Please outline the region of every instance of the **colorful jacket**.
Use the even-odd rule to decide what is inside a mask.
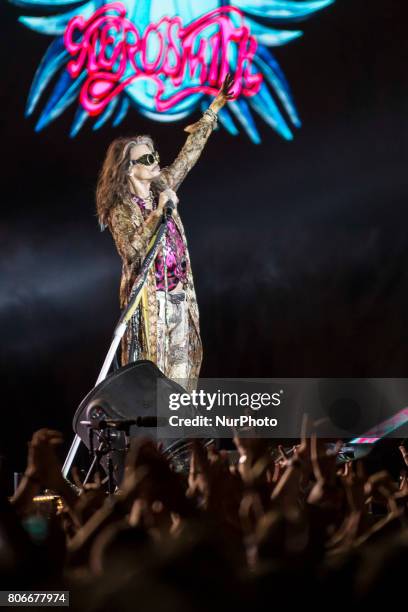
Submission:
[[[109,212],[108,225],[114,239],[118,252],[122,259],[122,275],[120,287],[120,307],[125,309],[129,294],[142,263],[154,229],[145,222],[140,208],[133,203],[129,197],[118,203]],[[129,352],[132,340],[132,334],[138,333],[138,342],[142,350],[140,358],[157,362],[157,315],[158,311],[154,265],[149,270],[145,286],[145,303],[139,305],[138,319],[139,323],[136,332],[133,326],[129,325],[122,344],[122,365],[129,363]],[[214,127],[214,123],[203,117],[194,126],[194,131],[190,134],[174,162],[168,167],[163,169],[158,177],[151,185],[153,191],[157,193],[167,188],[177,191],[182,182],[197,161]],[[179,213],[175,209],[173,217],[186,246],[187,276],[186,296],[190,318],[189,333],[189,360],[191,365],[190,380],[198,377],[202,359],[202,347],[199,324],[199,314],[185,232]]]

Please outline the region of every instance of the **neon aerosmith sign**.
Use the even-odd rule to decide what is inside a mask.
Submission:
[[[122,0],[118,2],[93,0],[8,0],[19,6],[54,10],[55,14],[43,16],[22,16],[18,20],[31,30],[54,37],[35,74],[28,98],[26,112],[27,117],[40,109],[36,130],[41,131],[70,107],[76,104],[70,135],[76,136],[87,120],[96,130],[110,121],[115,128],[133,108],[153,121],[173,121],[185,118],[201,107],[206,108],[228,71],[235,77],[234,98],[221,111],[219,117],[221,126],[234,136],[243,129],[255,144],[261,141],[256,117],[260,118],[285,139],[293,139],[293,130],[301,124],[289,85],[271,49],[289,43],[302,35],[302,31],[286,28],[332,4],[335,0],[235,0],[232,4],[226,0]]]
[[[215,95],[229,70],[228,53],[230,45],[236,45],[236,58],[234,76],[236,83],[234,97],[255,95],[259,90],[264,76],[258,72],[251,72],[252,61],[258,43],[244,24],[242,12],[234,7],[220,7],[195,20],[184,28],[180,17],[164,17],[156,24],[149,24],[142,36],[136,26],[126,19],[126,9],[121,3],[113,3],[100,8],[86,21],[81,15],[70,20],[64,35],[64,42],[69,54],[77,57],[68,63],[67,68],[72,77],[77,78],[83,70],[87,70],[87,77],[81,89],[80,102],[89,115],[97,115],[119,94],[129,85],[137,80],[150,79],[156,86],[155,102],[157,112],[164,112],[173,108],[187,97],[197,93]],[[154,41],[156,50],[152,59],[148,58],[148,51]],[[166,83],[173,85],[174,93],[166,93]],[[233,24],[232,15],[242,22],[238,27]],[[188,83],[197,76],[197,84]],[[209,35],[204,36],[206,29]]]

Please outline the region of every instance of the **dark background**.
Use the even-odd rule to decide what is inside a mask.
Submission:
[[[180,190],[180,208],[188,236],[200,311],[205,357],[201,374],[211,377],[407,376],[408,282],[407,169],[408,63],[405,3],[386,0],[337,0],[336,4],[302,24],[304,37],[274,51],[291,85],[303,125],[289,144],[259,120],[263,143],[254,146],[246,136],[232,137],[221,129],[213,135],[201,159]],[[149,133],[156,139],[164,165],[170,162],[184,141],[183,123],[161,124],[145,121],[132,110],[120,128],[105,127],[95,132],[87,125],[73,141],[67,136],[74,110],[65,113],[41,133],[34,133],[35,118],[24,119],[24,108],[33,75],[51,39],[18,25],[17,16],[25,12],[3,2],[0,44],[2,63],[2,188],[0,297],[2,398],[1,449],[9,455],[13,469],[24,467],[25,443],[33,430],[45,425],[61,429],[70,440],[72,417],[79,402],[94,384],[108,348],[118,313],[118,289],[121,265],[109,232],[99,233],[94,210],[94,191],[97,174],[109,142],[119,134]]]

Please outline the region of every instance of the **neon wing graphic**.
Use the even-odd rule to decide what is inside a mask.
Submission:
[[[216,55],[222,57],[216,67],[221,63],[243,82],[235,98],[220,111],[220,125],[233,136],[243,130],[254,143],[260,143],[261,137],[255,120],[260,118],[286,140],[292,140],[295,127],[299,129],[301,122],[289,85],[272,50],[299,38],[304,33],[293,26],[333,4],[335,0],[237,0],[230,2],[219,0],[119,0],[120,4],[101,0],[10,0],[13,4],[37,13],[33,16],[22,16],[18,19],[25,27],[53,38],[35,74],[27,100],[26,116],[31,116],[36,110],[40,111],[35,130],[41,131],[70,107],[77,104],[70,133],[71,137],[76,136],[86,121],[92,121],[94,131],[109,122],[116,128],[132,108],[151,120],[169,122],[186,118],[198,109],[207,107],[217,87],[210,81]],[[88,41],[92,41],[94,58],[104,53],[106,58],[115,54],[114,36],[120,31],[116,25],[121,10],[122,43],[127,45],[128,63],[121,65],[122,56],[110,64],[112,74],[123,68],[121,81],[109,82],[110,76],[95,69],[96,81],[91,82],[92,59]],[[153,75],[151,57],[162,52],[160,45],[164,39],[158,27],[167,27],[168,56],[165,70],[162,65]],[[83,42],[99,14],[104,16],[109,40],[101,34],[96,40],[89,35],[86,50]],[[168,58],[174,53],[173,64],[184,60],[186,52],[191,63],[184,71],[182,81],[172,78],[175,68]],[[217,27],[225,35],[226,27],[233,43],[220,50],[216,45],[221,39]],[[143,62],[133,54],[138,36],[145,46]],[[92,106],[89,100],[102,99],[103,103]],[[237,33],[247,41],[245,50]],[[81,64],[79,57],[86,52],[86,58]],[[80,66],[76,72],[72,68],[73,64]],[[128,31],[123,35],[124,23]],[[180,52],[180,40],[184,46]],[[187,49],[188,40],[193,41]]]

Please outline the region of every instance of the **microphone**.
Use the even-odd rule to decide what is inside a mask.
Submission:
[[[173,212],[175,208],[175,205],[173,201],[169,199],[166,203],[165,208],[165,215],[167,219],[171,217]]]

